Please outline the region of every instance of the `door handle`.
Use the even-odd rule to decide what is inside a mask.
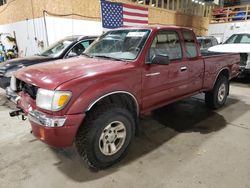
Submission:
[[[183,67],[181,67],[180,70],[182,71],[186,71],[187,69],[187,67],[185,66]]]

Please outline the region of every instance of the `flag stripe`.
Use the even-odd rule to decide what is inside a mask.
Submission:
[[[138,13],[130,12],[123,11],[124,16],[125,15],[134,16],[147,17],[148,19],[148,14],[142,14]]]
[[[138,6],[130,5],[122,3],[111,2],[109,1],[101,0],[101,6],[102,22],[103,28],[108,28],[108,29],[124,27],[129,26],[148,25],[148,12],[149,14],[148,8],[146,8]]]
[[[146,10],[140,10],[127,8],[123,6],[123,11],[127,12],[136,13],[144,14],[148,15],[148,11]]]
[[[148,22],[148,20],[145,21],[145,20],[129,19],[124,18],[123,21],[125,22],[129,22],[141,24],[147,24]]]
[[[125,25],[122,25],[126,27],[133,26],[138,26],[138,24],[136,23],[126,22],[122,23]],[[149,24],[140,24],[140,26],[147,26]]]
[[[126,19],[137,20],[144,21],[148,21],[148,18],[146,17],[142,17],[134,16],[124,15],[123,18]]]
[[[148,11],[148,8],[141,7],[127,4],[123,4],[124,8],[135,9],[144,11]]]

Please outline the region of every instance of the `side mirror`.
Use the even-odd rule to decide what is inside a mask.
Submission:
[[[77,53],[76,53],[72,51],[68,53],[67,57],[70,58],[78,56]]]
[[[155,55],[152,60],[152,64],[167,65],[170,63],[169,56],[165,55]]]

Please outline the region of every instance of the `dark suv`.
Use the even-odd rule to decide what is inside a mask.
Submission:
[[[212,52],[208,52],[208,48],[210,48],[211,47],[219,44],[216,38],[212,36],[208,36],[204,37],[197,37],[198,42],[200,46],[200,50],[203,56],[204,55],[209,55],[211,54],[208,54]]]
[[[70,36],[72,37],[67,37],[61,40],[50,46],[40,54],[36,54],[35,56],[20,58],[10,60],[0,64],[0,87],[4,89],[6,89],[10,84],[10,80],[12,75],[18,70],[22,68],[37,64],[55,60],[69,58],[81,55],[85,50],[97,37],[93,36]]]

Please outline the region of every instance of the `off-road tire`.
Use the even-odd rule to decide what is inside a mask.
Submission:
[[[209,91],[205,93],[205,102],[208,107],[212,109],[217,109],[223,106],[224,106],[225,103],[227,99],[227,97],[229,93],[229,81],[225,76],[221,75],[217,80],[214,86],[213,90]],[[220,101],[219,98],[219,94],[220,88],[224,83],[225,89],[225,94],[223,98],[224,99]]]
[[[133,139],[135,134],[135,121],[131,113],[127,109],[114,104],[103,104],[96,107],[92,110],[88,112],[86,118],[81,127],[80,127],[76,136],[75,143],[78,153],[80,154],[90,167],[98,170],[107,168],[121,160],[125,155],[127,151],[129,146]],[[101,151],[99,147],[99,140],[102,133],[104,129],[109,123],[114,121],[118,121],[122,122],[125,126],[126,130],[126,137],[124,142],[120,150],[116,153],[110,156],[104,155]]]

